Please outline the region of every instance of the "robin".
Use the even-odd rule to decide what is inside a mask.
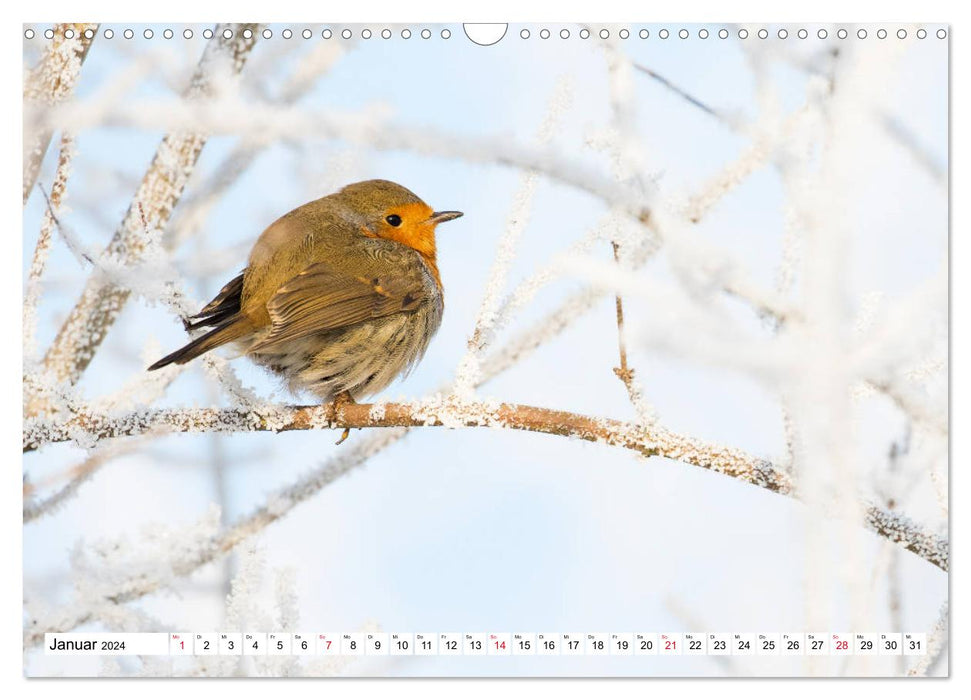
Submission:
[[[443,317],[443,290],[436,258],[435,226],[462,216],[458,211],[435,211],[408,189],[389,180],[370,180],[346,186],[338,192],[300,206],[272,223],[256,241],[245,270],[222,288],[218,295],[186,323],[186,330],[211,329],[149,367],[152,371],[173,363],[184,364],[213,349],[231,343],[259,364],[284,377],[292,391],[308,390],[324,400],[350,403],[380,391],[419,362]]]

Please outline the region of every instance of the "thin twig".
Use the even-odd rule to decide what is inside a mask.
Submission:
[[[711,116],[730,129],[735,130],[736,126],[732,120],[717,110],[709,106],[655,71],[641,64],[635,63],[632,64],[636,70],[649,76],[670,91]]]
[[[639,393],[633,385],[634,371],[630,369],[628,364],[626,342],[624,328],[624,317],[622,295],[617,291],[615,298],[616,319],[618,335],[619,366],[614,368],[614,372],[624,384],[632,403],[637,406],[639,398]],[[616,242],[612,242],[612,246],[615,263],[620,264],[619,250],[621,246]]]
[[[54,494],[39,502],[32,502],[27,500],[33,489],[25,487],[24,491],[25,503],[23,509],[23,520],[25,524],[55,511],[66,501],[74,495],[83,484],[87,481],[102,467],[113,459],[134,449],[134,445],[114,444],[105,449],[99,450],[92,454],[80,464],[70,469],[70,480]]]
[[[948,180],[948,169],[919,142],[917,136],[909,129],[905,125],[902,120],[890,114],[885,113],[877,117],[880,123],[892,138],[899,143],[916,162],[925,170],[935,183],[946,191]]]

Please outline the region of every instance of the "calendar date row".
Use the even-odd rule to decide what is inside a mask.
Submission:
[[[751,655],[768,656],[834,655],[921,656],[926,654],[926,633],[471,633],[449,632],[407,633],[378,632],[322,633],[272,632],[180,632],[168,633],[47,634],[44,651],[49,655],[157,655],[180,656],[497,656],[526,655],[549,656],[635,656],[642,655],[687,656]]]

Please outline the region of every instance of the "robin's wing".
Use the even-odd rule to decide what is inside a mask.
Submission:
[[[327,263],[319,263],[309,267],[283,285],[267,303],[271,326],[269,334],[250,349],[258,351],[315,333],[354,325],[371,319],[415,310],[427,297],[422,278],[418,275],[387,272],[373,276],[357,276],[337,271]]]

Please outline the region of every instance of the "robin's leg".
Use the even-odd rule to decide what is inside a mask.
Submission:
[[[348,405],[356,403],[351,395],[349,391],[343,391],[335,397],[334,402],[335,412],[335,416],[340,416],[343,408]],[[338,445],[342,444],[350,435],[350,428],[345,427],[340,438],[335,444]]]

